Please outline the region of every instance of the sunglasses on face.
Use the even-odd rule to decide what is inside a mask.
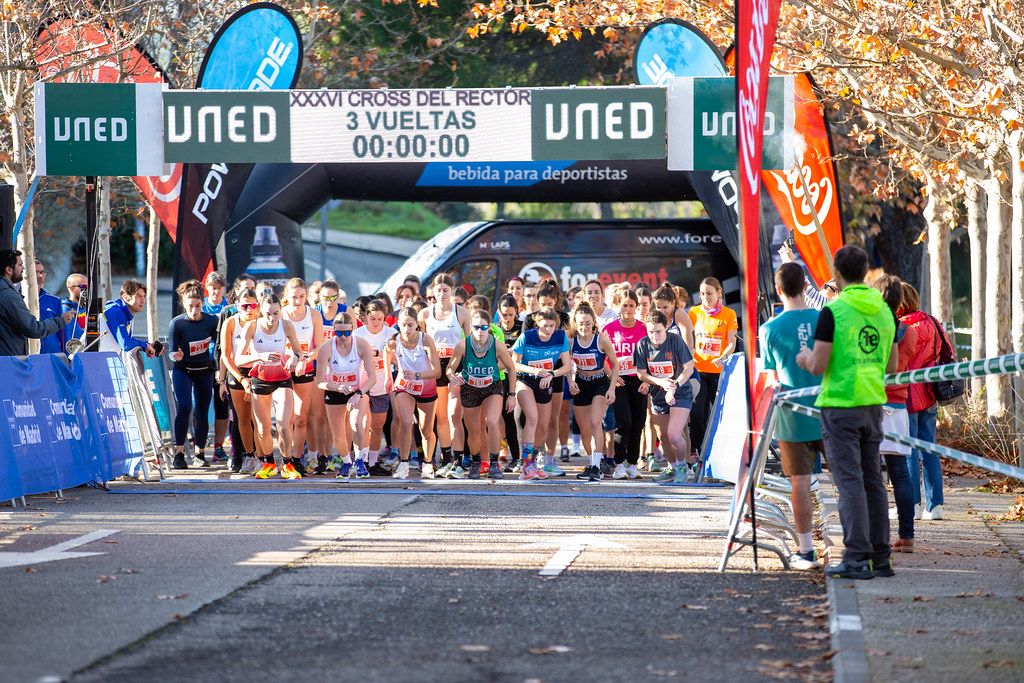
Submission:
[[[338,336],[343,337],[347,337],[351,335],[352,334],[352,330],[341,330],[335,329],[335,335]]]
[[[240,308],[245,311],[249,311],[258,309],[259,303],[240,303]]]
[[[80,285],[73,285],[73,287],[77,288],[84,291],[88,289],[88,285],[84,284]]]
[[[337,301],[340,295],[321,295],[320,297],[321,301],[332,302]]]
[[[476,330],[485,330],[489,329],[490,326],[486,324],[482,325],[472,325],[472,328]]]

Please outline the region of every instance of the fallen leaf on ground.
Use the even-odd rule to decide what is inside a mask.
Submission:
[[[887,597],[876,598],[878,602],[889,603],[895,603],[900,601],[900,598],[896,597],[889,596]]]
[[[109,544],[120,544],[120,541],[112,540],[105,540],[102,542]]]
[[[873,656],[887,656],[891,654],[891,652],[876,649],[872,648],[865,648],[864,650],[866,654]]]
[[[755,624],[754,623],[753,628],[758,629],[771,629],[773,625],[766,623],[761,623],[759,624]]]
[[[561,645],[553,645],[543,648],[531,648],[526,651],[530,654],[539,655],[567,653],[573,651],[572,647]]]
[[[971,636],[975,635],[979,635],[982,631],[974,630],[957,630],[953,632],[957,635]]]
[[[989,662],[982,664],[982,668],[1003,667],[1013,667],[1014,663],[1010,660],[999,660],[995,661]]]
[[[660,637],[667,640],[676,640],[685,638],[683,634],[661,634]]]
[[[931,597],[915,596],[912,601],[920,601],[925,602],[934,600],[935,599]]]
[[[157,599],[182,599],[188,597],[188,593],[176,595],[161,594],[154,597]]]
[[[28,567],[24,570],[26,574],[27,573],[36,573],[39,571],[38,570],[32,567]]]
[[[837,654],[842,650],[836,648],[835,650],[831,650],[821,655],[821,659],[828,661],[830,660]]]
[[[680,607],[687,609],[696,610],[707,610],[710,608],[705,605],[692,605],[684,604]]]
[[[980,589],[974,592],[968,593],[966,592],[953,596],[957,598],[992,597],[995,595],[990,592],[985,592]]]
[[[487,652],[491,650],[491,647],[488,645],[470,644],[460,645],[460,650],[468,652]]]
[[[776,649],[774,646],[766,644],[761,643],[753,645],[753,649],[758,650],[767,651],[771,651]]]

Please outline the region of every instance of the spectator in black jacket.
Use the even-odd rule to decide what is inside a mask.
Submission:
[[[41,322],[35,319],[29,311],[20,292],[14,287],[14,283],[22,281],[25,269],[21,252],[13,249],[0,250],[0,268],[2,272],[0,279],[0,355],[7,356],[27,355],[27,338],[44,338],[55,333],[74,318],[74,312],[67,312]]]

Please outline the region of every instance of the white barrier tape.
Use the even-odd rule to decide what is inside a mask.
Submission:
[[[927,383],[946,380],[963,379],[993,374],[1005,374],[1024,371],[1024,353],[995,357],[918,369],[885,376],[885,385],[897,385],[919,383]],[[778,394],[778,399],[792,399],[819,395],[821,391],[820,386],[785,391]]]
[[[885,432],[885,438],[917,449],[956,460],[1009,477],[1024,481],[1024,469],[1008,464],[953,449],[937,444],[923,441],[908,436]],[[820,409],[797,404],[790,401],[780,400],[778,406],[809,417],[820,417]]]

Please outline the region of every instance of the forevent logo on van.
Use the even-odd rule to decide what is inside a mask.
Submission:
[[[666,155],[665,120],[666,89],[658,87],[581,89],[535,89],[531,102],[532,147],[534,160],[591,159],[663,159]]]

